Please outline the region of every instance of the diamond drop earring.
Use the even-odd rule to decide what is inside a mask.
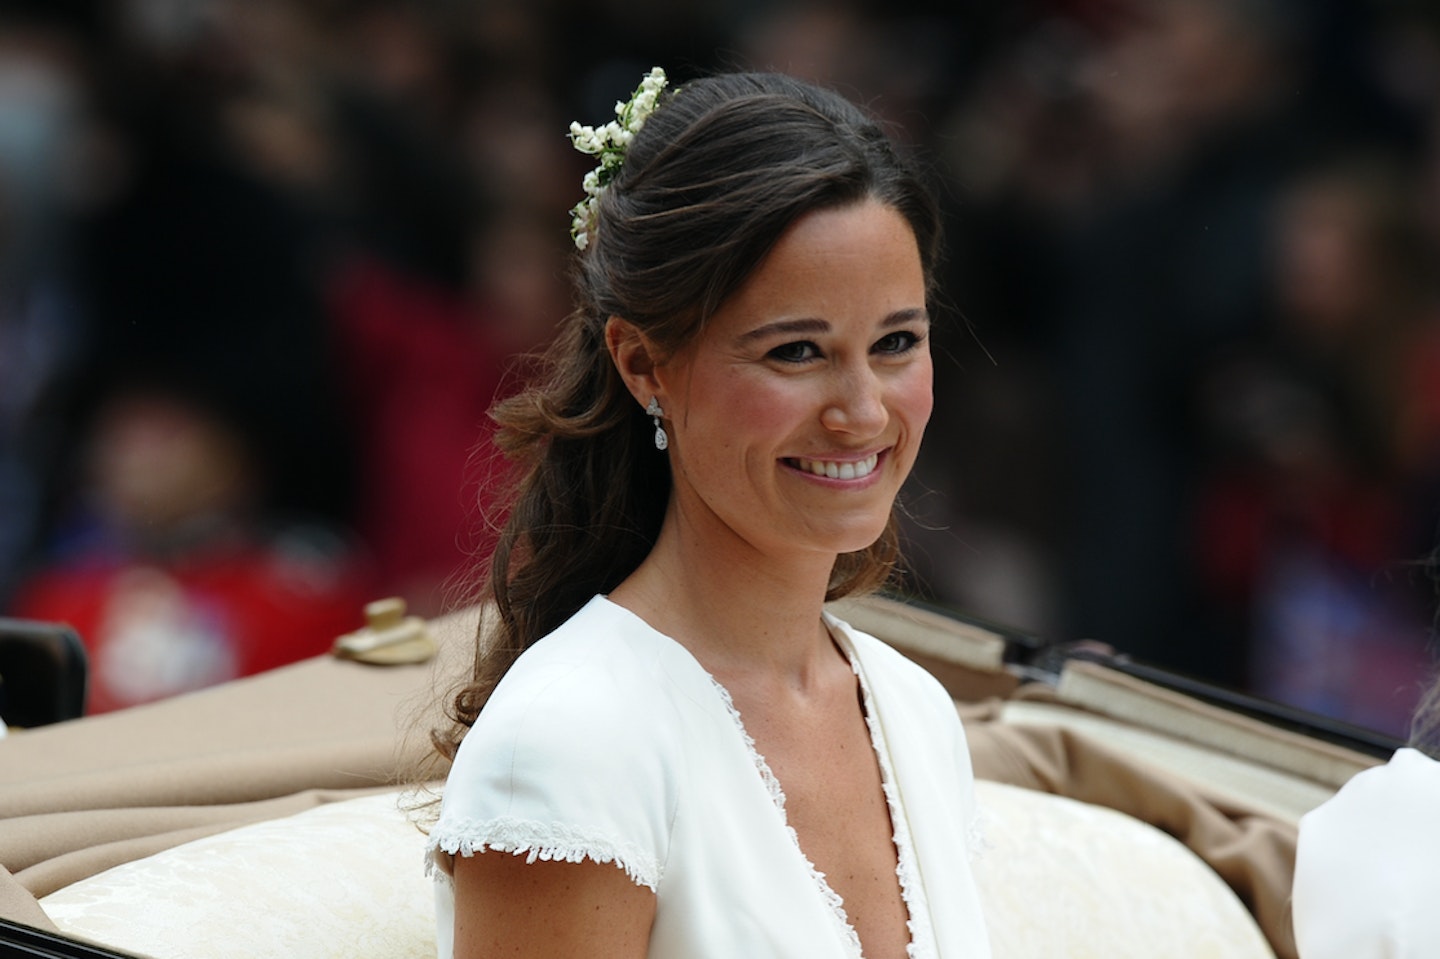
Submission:
[[[654,442],[657,450],[663,451],[668,448],[668,437],[661,422],[661,418],[664,414],[656,397],[652,397],[645,411],[646,415],[652,416],[655,426]]]

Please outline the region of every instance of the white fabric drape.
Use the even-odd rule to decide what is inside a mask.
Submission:
[[[1433,959],[1440,956],[1440,764],[1414,749],[1401,748],[1387,764],[1357,774],[1329,801],[1301,818],[1293,893],[1293,914],[1300,959]]]

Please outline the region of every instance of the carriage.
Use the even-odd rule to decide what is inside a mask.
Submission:
[[[0,749],[0,953],[41,957],[428,957],[434,953],[433,898],[423,863],[423,812],[445,770],[422,768],[439,692],[466,669],[479,611],[471,608],[427,623],[383,601],[368,607],[370,626],[339,639],[331,654],[147,706],[8,731]],[[1288,904],[1298,819],[1359,771],[1384,761],[1398,744],[1385,737],[1187,680],[1092,644],[1050,645],[1017,631],[901,600],[878,596],[841,602],[836,613],[926,666],[945,684],[968,731],[985,826],[972,851],[996,959],[1043,957],[1294,959]],[[0,673],[13,687],[22,668],[37,661],[33,641],[13,638],[0,654]],[[60,700],[74,700],[75,650],[59,643],[72,668],[53,670]]]

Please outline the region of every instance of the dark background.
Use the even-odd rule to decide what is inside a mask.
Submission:
[[[567,307],[568,213],[587,165],[563,136],[571,119],[600,124],[653,64],[677,79],[726,68],[778,68],[830,84],[879,112],[926,158],[945,201],[948,237],[937,361],[937,412],[908,502],[912,590],[932,600],[1058,641],[1094,637],[1147,661],[1398,733],[1430,668],[1435,591],[1429,568],[1440,510],[1440,138],[1440,22],[1429,3],[1349,0],[1026,0],[1003,3],[746,3],[592,0],[133,0],[35,3],[0,4],[0,609],[22,609],[37,576],[105,556],[172,564],[222,527],[273,542],[277,529],[360,578],[371,595],[398,591],[424,613],[464,597],[465,573],[488,544],[484,410],[515,354],[540,344]],[[180,421],[199,439],[177,451]]]

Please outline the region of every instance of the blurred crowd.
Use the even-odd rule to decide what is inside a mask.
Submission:
[[[1440,15],[1423,0],[1029,0],[992,4],[742,2],[618,0],[9,0],[0,5],[0,614],[70,621],[92,650],[92,710],[144,701],[315,654],[359,621],[364,601],[393,593],[428,615],[457,600],[491,539],[503,469],[489,454],[487,409],[568,309],[568,215],[587,165],[563,136],[571,119],[601,123],[653,64],[677,78],[725,68],[778,68],[832,85],[884,116],[926,157],[944,200],[948,233],[937,335],[937,414],[906,502],[912,590],[925,598],[1056,641],[1093,637],[1142,660],[1396,733],[1430,670],[1436,592],[1430,569],[1440,516]]]

